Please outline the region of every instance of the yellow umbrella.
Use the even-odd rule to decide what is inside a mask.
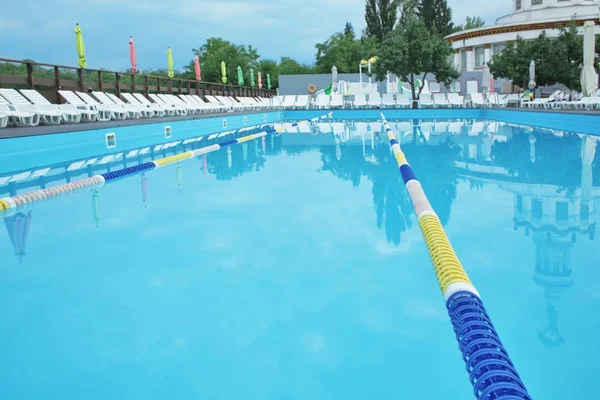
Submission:
[[[221,64],[222,81],[225,85],[227,82],[226,69],[226,65],[224,61],[222,61]]]
[[[79,59],[78,64],[81,68],[85,68],[87,64],[85,57],[85,48],[82,33],[82,31],[78,24],[76,24],[75,32],[76,38],[76,47]]]
[[[170,47],[169,47],[167,51],[167,55],[168,71],[168,77],[172,78],[174,77],[173,64],[173,60],[172,51]]]

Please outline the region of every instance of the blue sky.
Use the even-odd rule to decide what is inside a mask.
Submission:
[[[125,69],[129,67],[128,54],[128,36],[133,35],[136,43],[139,68],[160,68],[166,66],[166,48],[172,46],[176,68],[182,68],[192,57],[191,49],[199,47],[208,37],[219,36],[240,44],[251,44],[256,47],[262,57],[278,59],[282,56],[290,56],[304,62],[313,62],[315,53],[314,44],[323,41],[334,32],[342,29],[345,21],[351,21],[358,33],[364,26],[364,0],[179,0],[173,3],[162,0],[23,0],[4,3],[0,17],[0,57],[16,59],[29,58],[41,62],[69,65],[76,65],[73,28],[78,21],[83,28],[89,68]],[[510,11],[511,3],[498,0],[448,0],[453,9],[455,21],[462,22],[467,15],[479,15],[491,24],[497,17]]]

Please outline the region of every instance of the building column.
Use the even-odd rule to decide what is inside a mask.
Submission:
[[[485,44],[484,47],[484,62],[488,65],[491,60],[492,53],[491,50],[491,45],[489,44]]]
[[[455,49],[453,63],[455,69],[460,72],[462,68],[461,64],[460,49]]]
[[[474,69],[475,63],[474,56],[473,47],[468,47],[464,50],[466,50],[466,71],[473,71]]]

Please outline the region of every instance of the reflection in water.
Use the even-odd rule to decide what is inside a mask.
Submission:
[[[95,226],[99,228],[99,223],[100,219],[99,214],[99,191],[97,188],[93,188],[92,190],[91,188],[92,200],[92,207],[93,221],[95,222]]]
[[[141,182],[142,196],[142,200],[144,208],[147,208],[148,193],[147,184],[147,180],[144,172],[141,175]]]
[[[32,219],[32,214],[30,210],[27,214],[20,212],[8,217],[4,217],[5,226],[14,249],[14,255],[18,257],[20,262],[23,263],[23,258],[26,254],[26,246]]]
[[[600,158],[595,137],[488,121],[453,120],[439,121],[399,120],[391,122],[406,154],[443,225],[449,223],[459,180],[465,180],[473,191],[493,183],[514,195],[514,228],[532,239],[535,250],[535,267],[533,281],[543,289],[546,306],[547,326],[540,327],[538,338],[548,346],[559,346],[565,342],[560,331],[559,314],[561,295],[573,285],[571,255],[578,238],[595,239],[594,199],[600,195]],[[413,210],[397,171],[397,166],[379,121],[334,121],[297,128],[296,137],[305,136],[307,140],[301,144],[284,144],[283,136],[270,135],[254,141],[202,156],[202,175],[213,174],[217,180],[229,180],[264,167],[268,158],[284,153],[288,156],[299,156],[308,152],[318,152],[322,166],[319,171],[328,173],[357,187],[366,179],[372,183],[372,199],[376,226],[384,231],[388,243],[400,245],[403,233],[413,226]],[[32,214],[20,212],[3,218],[16,255],[23,260]],[[99,226],[99,189],[92,189],[93,221]],[[146,174],[141,174],[142,201],[145,208],[148,199]],[[179,163],[175,166],[178,189],[182,189],[182,168]],[[9,182],[11,190],[16,193],[15,182]]]

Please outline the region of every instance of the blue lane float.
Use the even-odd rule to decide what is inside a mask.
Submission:
[[[280,132],[284,128],[270,128],[259,132],[235,139],[225,141],[221,143],[208,146],[148,162],[140,165],[129,167],[99,175],[82,179],[40,190],[37,190],[14,196],[6,197],[0,199],[0,212],[30,204],[53,197],[87,188],[91,188],[100,187],[107,183],[130,176],[196,157],[205,154],[212,152],[217,151],[221,148],[226,147]],[[309,120],[300,121],[290,124],[295,127],[303,123],[308,123],[332,117],[332,112]]]
[[[500,339],[482,302],[479,293],[468,277],[450,243],[438,217],[428,200],[425,194],[383,113],[380,114],[383,123],[402,178],[414,208],[421,231],[428,249],[440,288],[444,297],[453,328],[473,387],[475,397],[480,400],[532,400]]]

